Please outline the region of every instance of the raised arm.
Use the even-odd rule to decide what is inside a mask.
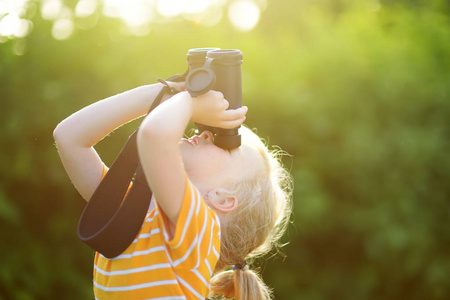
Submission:
[[[242,125],[248,108],[244,107],[234,110],[227,110],[229,104],[220,92],[211,91],[194,99],[186,92],[179,93],[156,108],[143,122],[140,127],[137,138],[138,151],[145,175],[161,209],[163,210],[169,221],[169,231],[174,231],[185,189],[185,172],[179,146],[179,142],[190,120],[214,127],[233,128]]]
[[[162,88],[162,84],[153,84],[139,87],[117,95],[104,99],[88,106],[73,114],[61,122],[55,129],[53,134],[60,157],[66,171],[75,187],[85,200],[88,201],[99,184],[101,180],[104,165],[101,159],[93,147],[99,141],[116,128],[132,120],[145,114],[151,105],[154,99]]]

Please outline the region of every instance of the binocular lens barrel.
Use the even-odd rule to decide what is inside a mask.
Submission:
[[[213,89],[222,92],[225,98],[230,104],[230,109],[235,109],[242,106],[242,90],[241,67],[243,61],[242,52],[238,50],[214,50],[207,53],[206,59],[213,59],[210,66],[211,70],[215,73],[216,79]]]
[[[198,96],[210,90],[220,91],[229,103],[229,109],[235,109],[242,106],[242,88],[241,67],[243,60],[243,56],[241,50],[227,50],[204,48],[190,49],[187,56],[190,72],[186,79],[186,87],[193,96]],[[214,128],[200,124],[196,124],[200,132],[206,130],[210,130],[214,135],[214,143],[218,146],[225,149],[238,148],[241,144],[241,138],[239,134],[239,127],[231,129]]]
[[[202,67],[204,65],[206,57],[208,51],[220,50],[220,48],[193,48],[195,49],[190,49],[187,54],[187,60],[189,68],[189,72],[193,71],[194,69]]]

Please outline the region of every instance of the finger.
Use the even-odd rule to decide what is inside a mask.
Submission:
[[[245,116],[248,111],[248,107],[244,106],[237,109],[233,109],[227,110],[223,113],[223,120],[226,121],[232,121],[238,119],[240,119]]]
[[[245,116],[243,117],[238,119],[227,121],[225,121],[221,122],[219,127],[226,129],[229,129],[234,128],[239,126],[245,121],[246,117]]]
[[[180,82],[176,84],[178,85],[177,86],[178,90],[183,91],[187,90],[186,89],[185,84],[184,82]]]
[[[211,90],[206,93],[211,95],[210,96],[216,97],[219,98],[224,98],[223,94],[219,91]]]
[[[222,108],[223,110],[227,110],[229,106],[229,102],[225,99],[223,99],[222,104]]]

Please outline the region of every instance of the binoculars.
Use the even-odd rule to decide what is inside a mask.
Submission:
[[[185,80],[186,89],[194,97],[205,93],[212,89],[221,92],[229,103],[229,109],[235,109],[242,106],[242,90],[241,67],[243,60],[243,56],[241,50],[223,50],[219,48],[198,48],[194,49],[190,49],[187,54],[188,70],[188,74]],[[214,136],[214,144],[224,149],[238,148],[241,144],[241,137],[239,133],[239,127],[228,129],[218,128],[196,123],[197,132],[210,131]]]

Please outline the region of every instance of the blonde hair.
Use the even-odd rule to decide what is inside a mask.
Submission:
[[[231,266],[253,261],[257,257],[267,254],[273,248],[279,246],[279,240],[286,229],[291,211],[291,204],[292,182],[290,174],[283,166],[281,162],[282,150],[270,151],[257,135],[248,128],[242,127],[241,132],[242,138],[251,143],[258,151],[265,165],[255,172],[255,176],[235,182],[233,190],[229,192],[238,199],[238,206],[234,212],[230,213],[225,222],[221,222],[221,243],[220,258],[215,270],[215,274],[211,279],[211,289],[213,294],[220,295],[238,300],[263,300],[271,298],[271,292],[257,273],[249,269],[248,265],[232,270],[223,271]]]

